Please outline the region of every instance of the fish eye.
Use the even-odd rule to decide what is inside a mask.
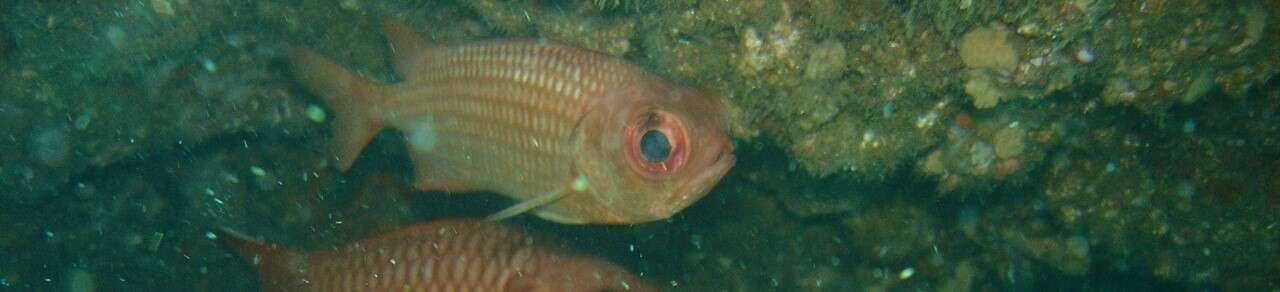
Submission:
[[[658,178],[678,170],[684,163],[688,155],[688,138],[683,124],[678,118],[671,114],[663,112],[649,112],[638,116],[629,123],[625,131],[624,142],[625,159],[631,167],[643,175],[650,178]]]
[[[666,135],[659,131],[655,130],[649,130],[644,133],[640,140],[641,153],[644,159],[650,162],[661,162],[666,160],[670,155],[671,145]]]

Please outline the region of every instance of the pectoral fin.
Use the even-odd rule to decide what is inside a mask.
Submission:
[[[485,218],[490,221],[497,221],[512,217],[553,203],[571,194],[586,192],[588,187],[587,179],[583,176],[578,176],[570,185],[563,189],[556,190],[539,196],[522,201],[514,205]],[[561,222],[565,224],[570,222]]]
[[[498,221],[509,218],[552,203],[572,193],[567,190],[557,190],[529,199],[522,201],[503,210],[493,214],[487,217],[486,220],[493,221]]]

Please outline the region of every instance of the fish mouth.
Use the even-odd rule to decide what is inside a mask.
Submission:
[[[687,191],[686,194],[699,193],[705,194],[713,186],[736,164],[736,156],[731,152],[722,151],[717,157],[715,161],[701,174],[689,183],[689,185],[696,187]]]
[[[721,150],[721,152],[717,153],[714,160],[707,168],[683,185],[678,187],[670,199],[652,207],[651,212],[659,219],[669,217],[691,205],[705,196],[736,163],[736,156],[730,151]]]

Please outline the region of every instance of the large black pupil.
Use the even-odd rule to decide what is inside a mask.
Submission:
[[[666,160],[670,154],[671,146],[666,136],[662,132],[654,130],[650,130],[645,132],[640,141],[641,152],[644,158],[645,159],[650,162],[661,162]]]

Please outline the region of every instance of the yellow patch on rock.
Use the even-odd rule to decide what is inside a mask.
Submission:
[[[1008,29],[998,23],[993,23],[992,25],[971,30],[962,37],[958,49],[962,60],[968,68],[997,70],[1010,72],[1015,69],[1018,62],[1018,57],[1014,45],[1011,41]]]
[[[1016,157],[1022,154],[1025,148],[1025,131],[1019,127],[1006,127],[999,130],[995,135],[995,151],[998,158],[1005,159]]]
[[[986,72],[978,70],[970,70],[967,75],[967,79],[964,85],[964,89],[965,93],[972,97],[974,106],[979,109],[992,108],[1008,95],[1004,90],[994,84],[990,75]]]

